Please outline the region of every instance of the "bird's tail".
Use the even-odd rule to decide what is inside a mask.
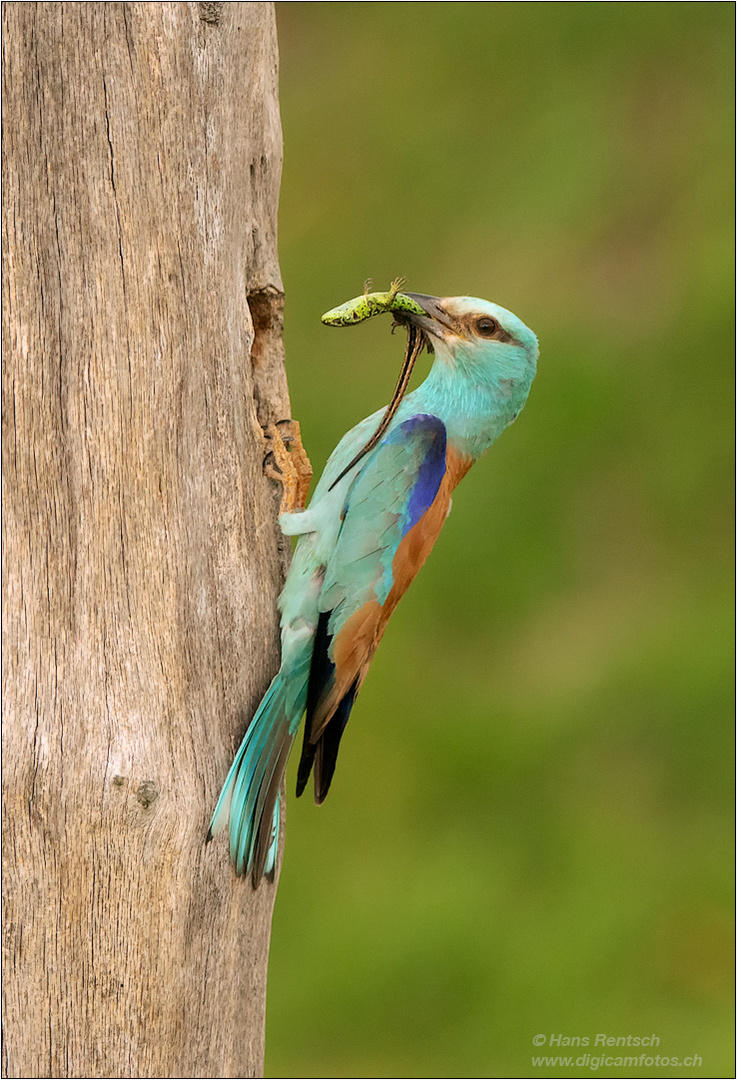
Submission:
[[[208,835],[208,840],[229,824],[230,855],[238,874],[250,873],[255,888],[263,875],[273,880],[278,845],[280,813],[280,785],[304,704],[295,717],[295,702],[291,700],[293,688],[280,672],[273,680],[249,726],[229,772],[214,812]]]

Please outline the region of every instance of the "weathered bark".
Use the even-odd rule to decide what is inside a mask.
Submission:
[[[5,4],[3,11],[3,566],[4,1074],[10,1076],[262,1076],[266,965],[274,885],[254,891],[228,865],[225,840],[204,846],[209,818],[239,738],[278,661],[276,601],[286,559],[274,517],[280,494],[262,474],[261,424],[290,415],[281,352],[281,283],[275,250],[281,154],[274,13],[271,3]]]

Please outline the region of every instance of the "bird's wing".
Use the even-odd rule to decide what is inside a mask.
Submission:
[[[447,515],[450,491],[443,481],[446,475],[446,431],[443,422],[434,415],[417,414],[397,425],[380,443],[352,484],[342,509],[343,522],[327,566],[318,604],[320,613],[309,682],[304,749],[298,777],[298,793],[302,790],[315,759],[316,798],[322,802],[332,777],[338,745],[355,697],[391,612],[426,558]]]

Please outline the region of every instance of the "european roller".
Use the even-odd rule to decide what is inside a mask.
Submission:
[[[237,874],[250,874],[255,888],[264,875],[273,879],[279,830],[280,789],[291,748],[305,717],[296,793],[301,795],[312,772],[315,801],[322,804],[330,788],[343,731],[390,616],[429,554],[449,514],[454,487],[524,407],[536,370],[538,344],[534,333],[514,314],[491,302],[471,297],[435,297],[398,291],[396,282],[391,293],[350,302],[324,318],[342,326],[388,309],[409,331],[404,368],[390,406],[364,419],[343,437],[328,461],[307,509],[303,509],[310,470],[297,433],[290,451],[272,427],[272,445],[285,491],[278,523],[285,535],[299,537],[279,604],[281,616],[281,666],[252,719],[228,775],[214,813],[208,838],[229,825],[230,853]],[[413,361],[424,345],[435,356],[429,374],[416,390],[404,395]]]

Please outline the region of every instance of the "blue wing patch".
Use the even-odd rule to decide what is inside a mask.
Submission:
[[[343,510],[344,522],[328,566],[319,602],[319,610],[332,612],[330,629],[331,637],[355,610],[372,598],[384,603],[393,585],[392,561],[402,539],[430,507],[436,496],[445,473],[446,441],[445,425],[438,417],[428,414],[416,414],[392,429],[373,452],[351,486]]]
[[[355,682],[350,686],[316,742],[312,742],[313,721],[324,696],[335,679],[333,639],[352,614],[369,601],[385,603],[393,584],[392,562],[401,541],[433,504],[446,471],[446,428],[440,419],[430,414],[418,414],[393,427],[368,458],[350,487],[342,512],[343,524],[327,568],[318,604],[320,612],[311,665],[303,748],[298,772],[297,795],[302,793],[314,764],[316,801],[321,802],[326,796],[335,767],[340,740],[348,720],[357,689]]]

